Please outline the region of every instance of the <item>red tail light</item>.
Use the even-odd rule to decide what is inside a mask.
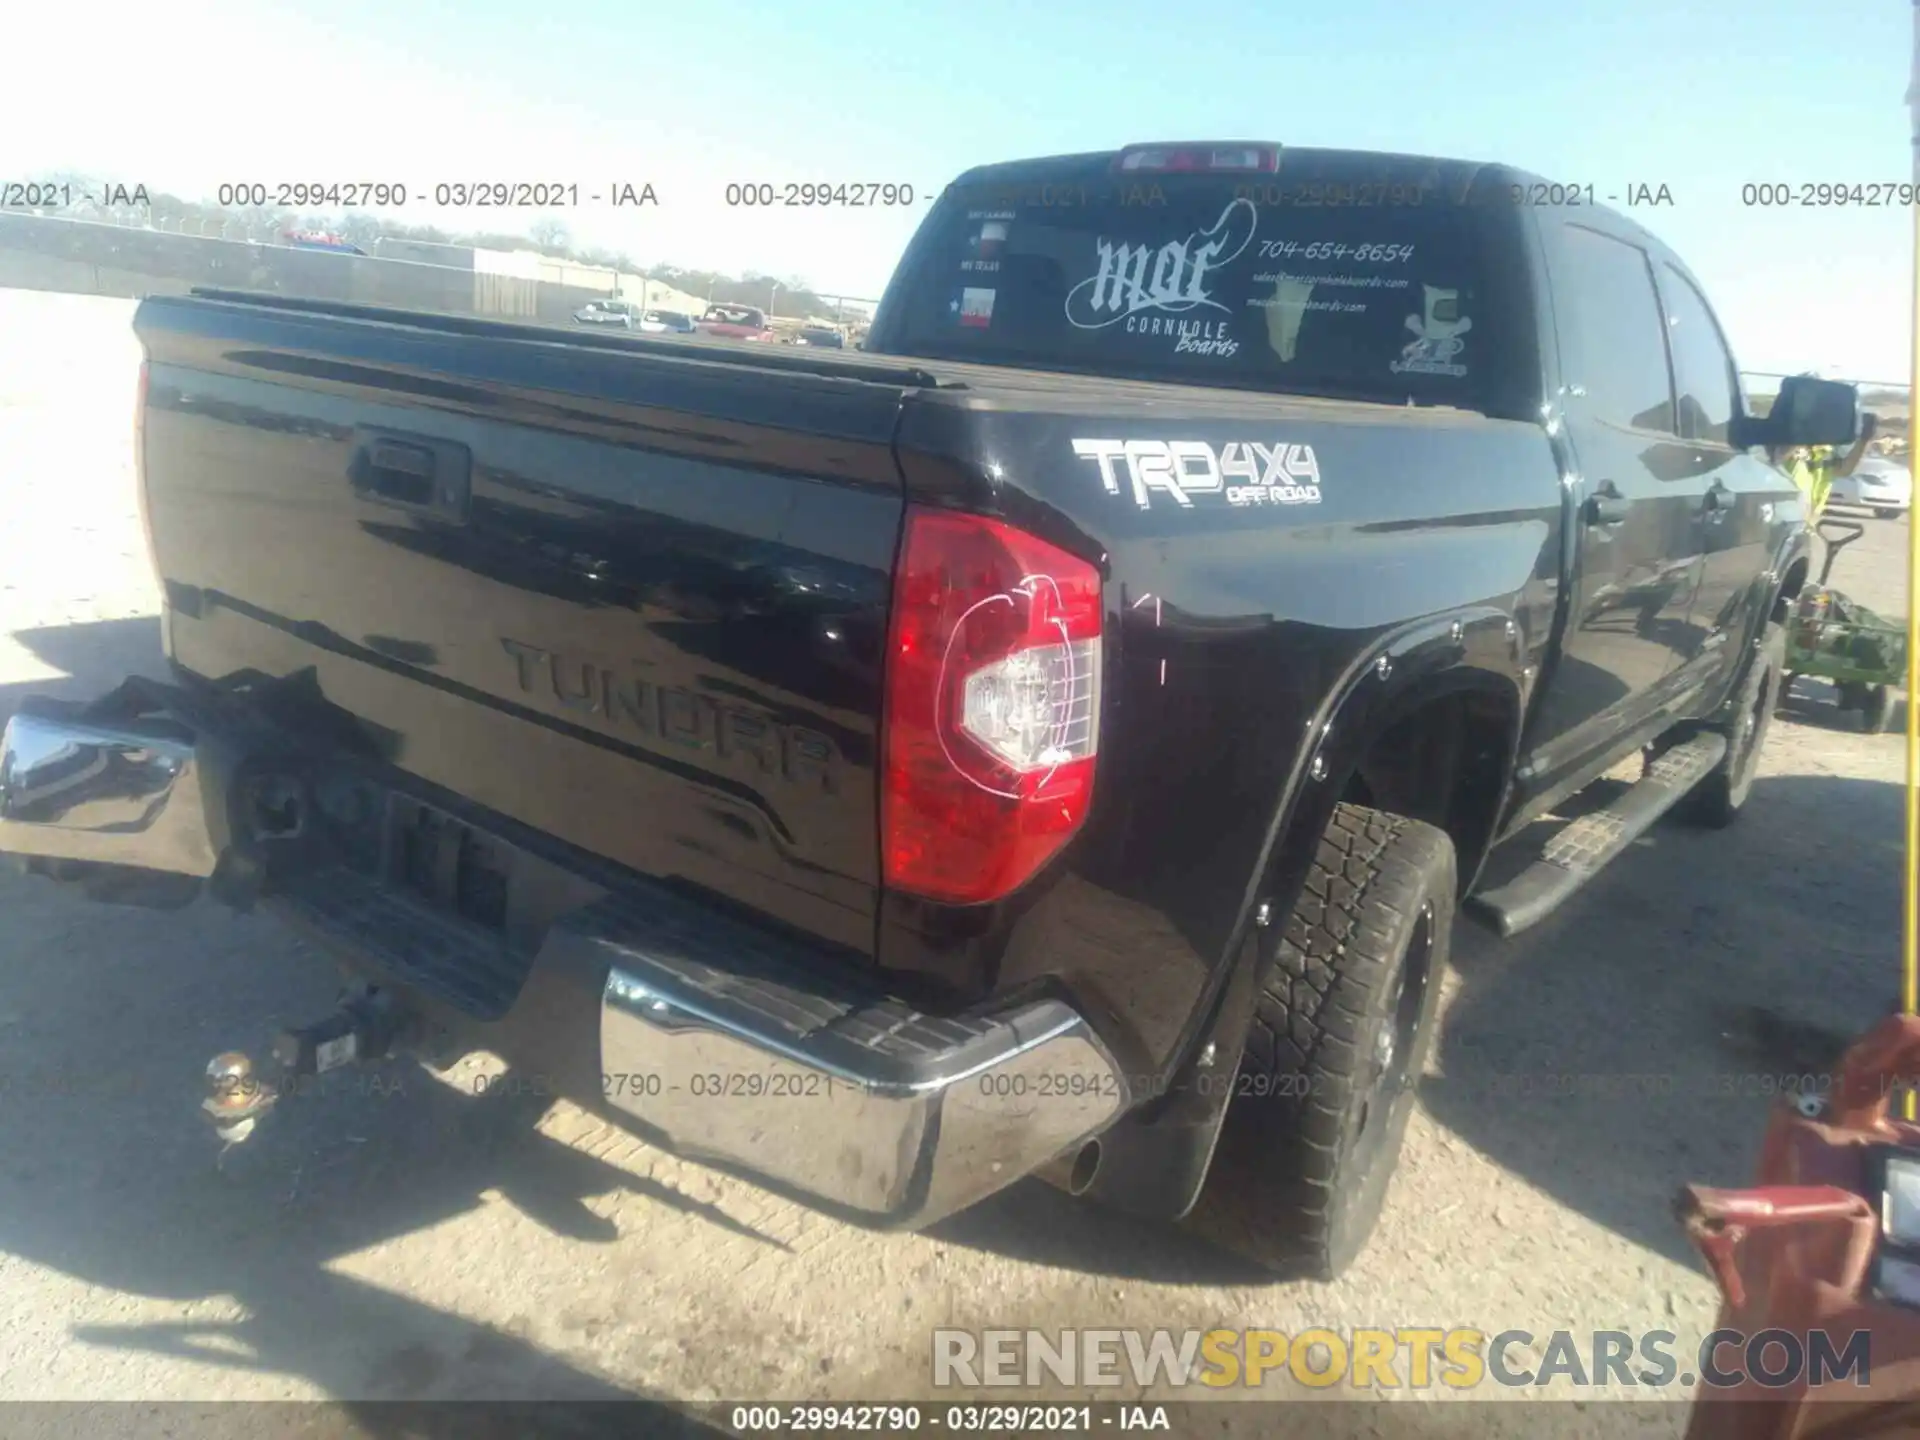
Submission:
[[[882,827],[884,882],[892,888],[951,903],[979,903],[999,898],[1019,887],[1062,847],[1084,820],[1091,802],[1098,737],[1102,620],[1100,575],[1092,565],[998,520],[911,507],[895,583],[886,677]]]

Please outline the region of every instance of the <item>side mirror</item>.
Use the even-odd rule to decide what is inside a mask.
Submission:
[[[1860,436],[1862,422],[1859,391],[1855,385],[1797,375],[1784,380],[1765,420],[1749,420],[1741,427],[1746,443],[1771,446],[1850,445]]]

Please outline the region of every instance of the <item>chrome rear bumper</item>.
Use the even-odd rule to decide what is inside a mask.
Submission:
[[[1060,999],[1041,998],[989,1015],[949,1018],[921,1013],[877,987],[844,957],[820,955],[660,886],[646,898],[608,895],[556,919],[533,963],[586,975],[598,990],[601,1100],[671,1149],[877,1223],[925,1226],[1025,1177],[1107,1129],[1135,1100],[1112,1056],[1080,1014]],[[183,695],[132,685],[88,706],[29,698],[0,734],[0,853],[209,879],[235,847],[229,806],[248,743],[219,724],[202,725]],[[412,985],[422,981],[408,966],[414,910],[398,902],[378,912],[384,965]],[[593,1040],[571,1028],[558,1042],[574,1048]],[[362,876],[360,889],[386,892]]]
[[[725,935],[656,926],[645,916],[633,933],[576,939],[602,947],[610,963],[600,1012],[604,1100],[690,1158],[710,1161],[877,1222],[910,1227],[927,1225],[1021,1179],[1107,1128],[1133,1103],[1122,1074],[1083,1017],[1058,999],[1040,999],[998,1014],[963,1021],[923,1015],[879,994],[828,993],[814,970],[785,970],[743,950],[707,962],[690,951],[725,945]]]
[[[166,713],[103,717],[102,708],[28,697],[0,734],[0,853],[119,866],[205,878],[213,875],[219,855],[194,734],[188,726]]]

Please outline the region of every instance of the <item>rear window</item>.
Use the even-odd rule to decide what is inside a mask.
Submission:
[[[1435,180],[1389,179],[1341,184],[1293,172],[1276,176],[1134,179],[951,189],[916,243],[911,273],[892,295],[886,349],[904,354],[1196,383],[1475,407],[1495,366],[1513,364],[1497,341],[1505,325],[1490,322],[1479,208]]]

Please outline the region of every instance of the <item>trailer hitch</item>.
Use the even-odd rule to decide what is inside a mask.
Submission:
[[[334,1013],[310,1025],[280,1031],[272,1043],[270,1062],[262,1075],[247,1054],[233,1050],[216,1055],[206,1068],[207,1093],[200,1108],[226,1146],[238,1145],[253,1135],[260,1120],[283,1099],[303,1092],[322,1074],[354,1064],[379,1061],[414,1046],[423,1035],[420,1015],[396,1001],[391,993],[369,985],[348,993]]]

